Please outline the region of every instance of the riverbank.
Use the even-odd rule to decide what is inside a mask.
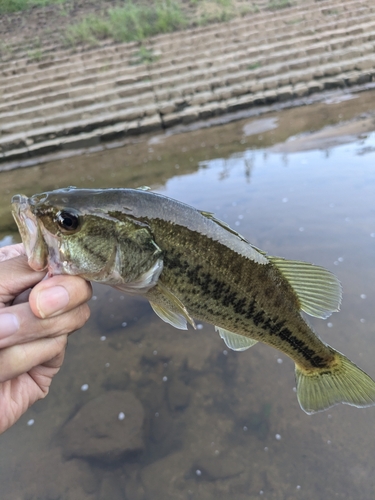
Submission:
[[[118,44],[105,42],[99,47],[81,51],[57,48],[35,62],[24,56],[0,63],[0,170],[35,164],[47,159],[79,154],[85,150],[98,150],[122,145],[142,133],[167,130],[231,113],[248,112],[254,115],[264,112],[268,107],[302,105],[315,100],[321,93],[336,89],[356,91],[371,87],[375,76],[375,7],[370,0],[333,0],[329,1],[306,1],[284,9],[258,12],[223,23],[156,36],[142,43],[136,42]]]

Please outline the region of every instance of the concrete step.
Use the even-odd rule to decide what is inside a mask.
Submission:
[[[102,67],[101,63],[106,61],[110,62],[113,58],[128,58],[131,53],[137,49],[137,44],[123,44],[103,48],[98,50],[80,54],[71,54],[67,51],[63,51],[59,54],[55,55],[53,60],[49,60],[31,64],[28,58],[24,60],[23,72],[27,74],[32,73],[37,80],[38,78],[38,73],[52,67],[55,72],[57,72],[57,66],[62,65],[60,73],[65,74],[69,69],[69,65],[79,64],[83,68],[87,69],[92,68],[86,63],[94,61]],[[248,31],[248,20],[242,20],[239,22],[232,22],[233,26],[229,23],[228,29],[222,28],[220,32],[216,27],[215,38],[231,36],[232,31],[237,36],[238,32],[241,28]],[[278,32],[278,26],[270,28],[269,23],[272,19],[268,13],[269,19],[267,26],[262,26],[258,22],[256,26],[257,30],[253,30],[247,38],[255,37],[259,42],[259,35],[264,36],[264,32]],[[209,31],[201,29],[197,35],[193,29],[188,37],[199,43],[198,36],[207,46],[208,38],[211,38],[211,43],[216,44],[217,40],[212,40]],[[319,30],[323,31],[326,26],[331,26],[335,23],[320,23]],[[15,72],[14,64],[20,66],[21,61],[12,61],[12,71],[8,71],[10,74]],[[3,76],[6,77],[7,72],[0,64],[0,75],[3,70]],[[289,12],[283,17],[293,17]],[[349,5],[359,3],[350,1]],[[351,22],[357,23],[356,19],[352,19]],[[309,5],[314,8],[314,3]],[[182,47],[187,44],[183,43]],[[283,22],[287,22],[286,18]]]
[[[24,134],[18,134],[8,138],[8,149],[4,140],[0,139],[0,162],[13,162],[12,168],[17,167],[17,160],[23,160],[47,154],[67,151],[72,149],[91,148],[91,151],[105,149],[103,145],[109,141],[120,141],[125,138],[182,124],[188,124],[197,120],[219,115],[229,112],[234,112],[261,105],[286,101],[292,98],[300,98],[313,92],[330,89],[341,88],[347,85],[361,84],[370,81],[371,77],[375,77],[375,72],[366,72],[357,71],[340,74],[335,78],[322,79],[319,83],[287,85],[274,90],[261,91],[251,94],[235,97],[229,97],[218,101],[194,105],[180,111],[166,114],[161,118],[157,113],[137,120],[108,124],[109,120],[100,122],[101,126],[92,130],[85,131],[82,123],[70,129],[71,134],[67,135],[67,129],[61,130],[55,135],[56,129],[51,126],[50,137],[36,135],[40,132],[35,131],[32,137],[28,137]]]
[[[296,5],[290,8],[276,12],[277,16],[271,11],[262,11],[257,14],[257,19],[261,21],[262,19],[269,24],[272,23],[277,23],[283,16],[287,16],[290,14],[307,12],[310,16],[315,15],[317,11],[327,11],[328,15],[333,10],[337,10],[339,14],[343,10],[348,9],[352,10],[361,4],[365,7],[370,3],[369,0],[365,1],[346,2],[336,1],[320,1],[320,6],[317,6],[314,1],[307,2],[303,0]],[[57,45],[53,45],[44,49],[47,53],[47,54],[52,52],[53,56],[59,48]],[[100,43],[101,46],[105,47],[112,44],[108,40]],[[206,30],[208,28],[206,27],[196,29],[197,32]],[[267,6],[268,0],[264,2],[264,6]],[[70,50],[65,50],[66,54]],[[336,15],[330,17],[336,17]],[[26,56],[25,59],[29,59]]]
[[[52,65],[56,67],[59,60],[67,63],[76,61],[81,63],[85,68],[85,61],[89,61],[94,59],[103,58],[109,61],[111,54],[115,54],[117,58],[122,55],[125,49],[128,52],[135,49],[135,44],[123,44],[115,46],[104,47],[95,51],[91,51],[80,54],[69,54],[68,50],[63,51],[59,54],[55,54],[54,60],[49,60],[38,63],[30,64],[29,58],[23,61],[24,64],[23,71],[27,73],[31,72],[35,73],[38,69],[42,70]],[[221,28],[221,31],[216,28],[215,36],[226,36],[234,30],[230,28],[235,27],[235,33],[242,27],[246,29],[246,21],[241,20],[240,22],[236,21],[229,23],[228,29]],[[277,27],[270,28],[270,24],[276,24],[272,22],[273,17],[271,13],[268,13],[267,25],[263,26],[258,22],[256,26],[258,31],[252,33],[259,38],[259,33],[263,34],[264,32],[275,31]],[[209,28],[197,30],[191,30],[191,37],[201,36],[202,40],[210,36]],[[289,18],[294,16],[287,8],[287,13],[279,20],[277,24],[281,22],[287,22]],[[12,61],[13,73],[15,64],[21,67],[21,61]],[[319,27],[320,31],[324,30],[324,23],[321,23]],[[348,5],[355,5],[360,2],[349,2]],[[310,8],[316,8],[316,4],[310,4]],[[305,13],[308,12],[305,7]],[[0,73],[2,68],[0,64]],[[327,23],[332,25],[335,23]]]
[[[66,50],[57,50],[38,63],[32,63],[26,58],[0,64],[0,162],[7,162],[11,159],[25,159],[51,152],[67,151],[73,148],[98,147],[111,140],[120,140],[136,134],[187,123],[228,112],[303,97],[323,90],[348,87],[375,80],[375,4],[369,0],[325,0],[317,2],[304,2],[283,11],[263,12],[222,24],[154,37],[144,44],[158,57],[153,63],[131,66],[139,50],[139,44],[104,44],[95,50],[73,54]]]
[[[232,45],[232,51],[223,55],[219,49],[197,53],[194,62],[185,62],[181,64],[171,64],[162,68],[151,65],[149,73],[145,67],[132,67],[119,70],[108,71],[102,74],[85,74],[68,81],[55,81],[51,84],[38,85],[32,86],[29,81],[25,84],[19,83],[18,88],[13,85],[6,88],[10,93],[3,92],[0,107],[0,113],[10,109],[6,107],[6,103],[11,103],[12,109],[23,108],[27,106],[37,106],[38,96],[43,95],[43,100],[40,104],[44,104],[45,100],[53,101],[65,98],[71,99],[78,95],[86,94],[90,92],[99,92],[103,89],[112,89],[119,85],[130,85],[149,78],[153,80],[165,76],[169,82],[172,74],[183,74],[190,70],[200,67],[206,70],[208,66],[222,63],[224,73],[226,69],[226,60],[236,61],[247,56],[256,58],[253,62],[249,61],[249,65],[256,63],[261,63],[263,67],[279,58],[283,60],[296,57],[296,52],[285,50],[296,46],[307,47],[306,52],[307,56],[321,52],[334,51],[338,48],[364,43],[375,38],[375,21],[361,26],[361,34],[336,38],[330,43],[319,41],[319,37],[315,36],[302,37],[297,40],[290,40],[286,43],[261,45],[256,49],[238,50],[238,46]],[[342,58],[341,54],[337,52],[337,58]],[[367,45],[363,45],[362,51],[366,50]],[[326,35],[330,38],[330,34]]]
[[[27,157],[47,151],[53,151],[70,147],[82,139],[87,141],[89,137],[96,137],[98,141],[109,140],[110,131],[122,137],[128,134],[132,135],[144,132],[147,123],[148,131],[163,127],[167,128],[180,123],[189,123],[195,120],[250,107],[305,96],[319,91],[365,83],[375,78],[375,66],[371,69],[341,72],[326,78],[322,78],[318,81],[297,82],[293,84],[286,84],[273,88],[268,88],[263,84],[261,88],[252,88],[246,87],[242,93],[234,88],[226,89],[226,93],[221,89],[207,95],[200,101],[192,99],[185,101],[185,106],[181,109],[171,106],[170,100],[142,108],[131,108],[118,112],[97,114],[89,118],[76,121],[45,126],[2,136],[0,140],[0,160],[5,161],[15,153],[19,157]],[[140,127],[138,131],[136,123]]]
[[[40,126],[86,118],[105,109],[110,111],[121,110],[135,102],[139,105],[153,103],[155,95],[156,101],[178,100],[181,96],[216,90],[221,87],[227,88],[245,81],[256,84],[262,79],[265,86],[280,86],[280,75],[282,75],[282,84],[308,80],[337,74],[343,71],[373,68],[375,41],[356,47],[333,51],[327,51],[317,54],[316,45],[310,45],[308,51],[316,55],[310,55],[302,50],[274,53],[266,59],[259,59],[246,58],[247,52],[235,53],[225,59],[221,58],[215,59],[210,58],[201,61],[199,70],[184,72],[176,67],[177,73],[174,77],[161,78],[157,71],[148,73],[151,81],[137,85],[131,80],[120,91],[116,81],[115,86],[99,93],[98,86],[83,86],[70,90],[67,100],[59,99],[61,94],[46,94],[43,99],[46,103],[35,97],[34,107],[32,100],[13,101],[9,106],[3,105],[0,109],[1,134],[6,134]],[[259,67],[252,69],[255,64],[259,63]],[[323,44],[321,50],[328,49]],[[66,96],[66,89],[61,96]],[[244,56],[241,61],[240,56]]]
[[[107,112],[121,112],[128,109],[130,113],[133,108],[142,108],[152,106],[155,102],[153,93],[148,92],[134,98],[114,99],[109,101],[101,100],[95,103],[95,98],[86,101],[87,105],[83,107],[74,108],[66,110],[68,105],[63,101],[54,108],[49,106],[39,107],[28,110],[22,115],[18,113],[4,113],[0,118],[2,123],[0,137],[5,134],[16,133],[39,127],[68,123],[72,121],[82,120]]]
[[[48,139],[34,143],[23,136],[19,136],[17,141],[15,140],[12,148],[4,149],[0,154],[0,162],[7,162],[19,159],[25,159],[43,155],[54,152],[80,148],[91,148],[96,146],[101,143],[118,140],[127,137],[155,131],[162,129],[162,123],[159,116],[155,114],[139,120],[120,122],[113,125],[105,125],[88,132],[77,131],[74,134],[67,136],[52,137]]]

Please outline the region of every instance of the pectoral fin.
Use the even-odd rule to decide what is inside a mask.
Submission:
[[[159,281],[156,287],[150,290],[146,296],[149,300],[151,306],[156,314],[164,321],[170,324],[176,328],[186,330],[188,321],[196,330],[195,322],[182,302],[168,289]]]
[[[274,264],[288,281],[297,295],[300,303],[301,310],[312,316],[325,319],[330,316],[332,312],[338,311],[340,307],[342,293],[340,281],[330,272],[322,267],[304,262],[287,260],[277,257],[268,257],[270,261]]]
[[[219,327],[215,326],[215,330],[218,331],[220,336],[224,341],[228,348],[237,351],[243,351],[250,348],[258,342],[257,340],[234,333]]]

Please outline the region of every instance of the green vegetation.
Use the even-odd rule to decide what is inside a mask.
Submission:
[[[55,9],[50,9],[52,20],[53,38],[60,43],[62,39],[67,46],[74,47],[80,44],[95,46],[103,39],[111,39],[117,42],[128,42],[132,41],[141,42],[141,53],[134,57],[134,64],[149,63],[154,60],[154,55],[147,52],[143,46],[142,41],[154,35],[166,33],[194,26],[203,26],[215,22],[222,22],[261,10],[254,1],[246,0],[111,0],[105,1],[98,0],[0,0],[0,15],[24,10],[25,21],[30,18],[33,24],[35,15],[33,10],[50,5],[55,5]],[[35,44],[27,41],[29,58],[35,61],[42,59],[43,51],[40,44]],[[268,0],[267,9],[279,9],[293,5],[298,0]],[[0,56],[9,57],[9,49],[5,41],[0,41]],[[38,36],[42,36],[44,42],[48,38],[46,29],[38,31]],[[81,15],[86,12],[85,16],[76,20],[76,7]]]
[[[27,53],[30,60],[37,62],[41,60],[43,56],[43,53],[41,49],[35,49],[28,51],[28,53]]]
[[[0,55],[6,54],[10,54],[12,51],[9,45],[4,41],[0,39]]]
[[[78,23],[74,24],[67,29],[65,38],[68,45],[74,46],[80,43],[89,44],[97,44],[100,39],[111,38],[118,42],[141,41],[156,34],[172,32],[193,25],[203,26],[213,22],[220,22],[227,21],[239,15],[244,15],[255,10],[252,6],[236,2],[236,0],[190,0],[189,4],[181,0],[158,0],[144,3],[133,0],[125,0],[124,5],[109,9],[100,17],[96,15],[88,16]]]
[[[203,26],[208,24],[212,22],[224,22],[229,20],[233,18],[235,15],[231,0],[204,0],[197,3],[198,10],[197,15],[197,24]]]
[[[66,36],[67,42],[71,45],[75,45],[78,43],[97,43],[97,41],[104,38],[111,37],[117,42],[141,41],[153,35],[170,32],[185,27],[186,22],[179,4],[173,0],[165,0],[149,5],[142,5],[138,4],[133,1],[128,0],[124,7],[118,7],[110,9],[105,17],[89,16],[82,21],[68,28]]]
[[[34,7],[40,7],[52,4],[64,3],[68,0],[0,0],[0,14],[10,13],[25,10]]]
[[[337,9],[325,9],[323,10],[322,11],[323,15],[337,15],[339,14],[339,10]]]
[[[249,70],[253,70],[258,69],[261,65],[262,64],[259,61],[252,64],[248,65],[247,69]]]
[[[131,66],[132,65],[146,64],[150,64],[156,61],[159,57],[155,55],[151,49],[149,49],[142,45],[137,53],[136,52],[130,61]]]
[[[267,8],[271,10],[275,10],[285,8],[290,7],[294,5],[294,1],[290,0],[270,0],[269,4],[268,4]]]
[[[248,2],[249,3],[233,0],[190,0],[190,3],[196,6],[195,23],[201,26],[203,26],[213,22],[225,22],[237,16],[243,16],[251,12],[257,12],[259,9]]]

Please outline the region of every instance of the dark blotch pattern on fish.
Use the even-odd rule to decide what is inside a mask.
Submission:
[[[164,264],[168,269],[172,270],[177,274],[184,274],[190,285],[197,288],[200,293],[217,301],[225,308],[231,308],[238,315],[242,316],[247,320],[251,319],[255,326],[273,336],[276,336],[287,343],[295,350],[299,352],[312,366],[320,368],[326,366],[326,361],[309,348],[306,343],[294,336],[290,330],[284,326],[285,321],[277,321],[277,317],[273,320],[266,317],[266,313],[262,310],[258,309],[255,297],[248,299],[244,297],[238,297],[238,293],[232,290],[229,285],[212,276],[207,271],[202,271],[203,266],[199,264],[193,267],[184,259],[180,253],[170,251],[164,257]],[[194,306],[200,309],[203,308],[208,312],[215,314],[215,311],[202,305],[203,301],[194,302]],[[224,313],[220,315],[222,319],[227,315]]]

